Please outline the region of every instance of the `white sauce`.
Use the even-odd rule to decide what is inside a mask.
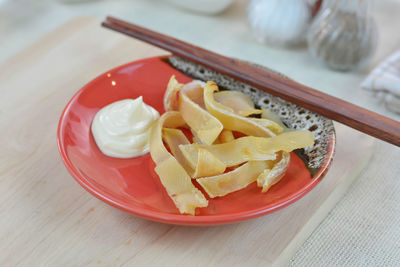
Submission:
[[[100,150],[106,155],[118,158],[128,158],[140,156],[149,152],[149,142],[151,129],[154,123],[159,117],[159,113],[152,107],[144,103],[141,96],[135,99],[127,99],[115,102],[108,105],[98,111],[93,120],[91,128],[95,141]]]

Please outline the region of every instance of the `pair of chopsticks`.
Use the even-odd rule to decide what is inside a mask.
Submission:
[[[400,147],[400,122],[393,120],[335,97],[326,94],[301,84],[281,77],[277,75],[260,69],[256,67],[193,45],[130,23],[111,17],[107,17],[102,26],[106,27],[167,50],[180,57],[202,65],[240,81],[277,96],[331,119],[339,122],[372,136]]]

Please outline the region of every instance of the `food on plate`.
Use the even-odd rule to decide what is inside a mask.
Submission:
[[[112,103],[104,107],[96,113],[91,126],[91,130],[95,141],[100,150],[106,155],[119,158],[128,158],[140,156],[149,152],[149,137],[152,126],[159,117],[159,113],[152,107],[144,103],[141,96],[135,99],[126,99]]]
[[[173,75],[168,84],[164,99],[164,105],[167,112],[161,116],[153,131],[151,142],[151,156],[157,165],[155,169],[168,193],[181,213],[194,215],[196,207],[206,207],[208,203],[206,198],[203,194],[194,184],[202,188],[210,198],[221,197],[246,187],[253,182],[257,182],[257,186],[262,188],[260,193],[266,191],[284,176],[289,165],[291,151],[313,145],[314,137],[311,132],[303,130],[299,131],[290,130],[280,121],[279,117],[267,110],[257,109],[249,97],[241,92],[225,91],[219,91],[218,86],[213,82],[204,83],[199,81],[193,81],[187,84],[180,84]]]
[[[223,129],[220,134],[218,138],[219,143],[224,143],[229,142],[234,140],[235,138],[232,131],[224,129]]]
[[[201,91],[196,88],[203,89],[200,87],[194,87],[193,90],[185,90],[185,87],[182,87],[182,89],[179,93],[179,111],[182,115],[183,118],[188,125],[195,133],[197,138],[203,143],[208,144],[212,144],[216,140],[223,129],[223,126],[220,121],[206,110],[202,108],[200,103],[195,101],[189,97],[189,93],[195,91]]]
[[[185,85],[178,83],[177,79],[171,78],[168,83],[166,91],[164,95],[163,102],[165,111],[177,110],[178,108],[178,97],[177,92]]]
[[[281,131],[290,131],[290,129],[284,125],[282,121],[278,115],[274,113],[270,110],[268,109],[264,109],[261,115],[262,120],[263,119],[267,119],[267,121],[271,121],[276,123],[281,129]],[[260,121],[260,123],[263,123],[261,120]]]
[[[187,162],[192,168],[196,167],[197,158],[199,153],[198,148],[206,149],[212,153],[228,167],[237,165],[247,161],[258,160],[275,160],[277,152],[281,151],[290,152],[296,149],[302,148],[313,144],[314,139],[313,134],[306,130],[299,130],[285,133],[269,138],[249,136],[241,137],[227,143],[211,145],[199,144],[183,144],[179,146]]]
[[[290,160],[290,156],[289,152],[281,151],[278,155],[277,159],[273,162],[273,166],[272,169],[267,169],[262,173],[261,173],[257,179],[257,185],[262,188],[262,193],[266,192],[269,188],[280,180],[284,175],[288,167]]]
[[[195,170],[194,174],[193,174],[192,178],[204,177],[216,175],[220,174],[224,172],[227,166],[212,153],[207,150],[208,149],[198,148],[197,155],[197,161],[194,168]]]
[[[278,123],[272,120],[264,118],[248,118],[252,121],[266,128],[270,129],[273,133],[278,134],[282,133],[282,132],[284,128]]]
[[[226,195],[230,193],[244,188],[256,180],[261,173],[271,167],[272,164],[268,161],[248,161],[248,162],[240,166],[229,172],[221,174],[220,175],[197,179],[197,181],[207,193],[211,198],[213,198]]]
[[[259,109],[255,109],[255,106],[250,97],[240,92],[236,91],[219,91],[214,94],[214,99],[221,104],[227,107],[229,111],[245,117],[255,114],[261,114],[263,111]]]
[[[179,145],[191,144],[187,138],[181,130],[177,129],[168,128],[164,128],[162,132],[163,141],[166,143],[169,149],[172,154],[182,166],[188,172],[190,176],[192,176],[194,172],[193,168],[190,167],[186,161],[181,150],[179,149]]]
[[[196,80],[186,84],[180,84],[173,75],[168,83],[163,102],[166,111],[160,118],[157,111],[143,102],[142,98],[121,100],[106,106],[97,113],[92,123],[92,132],[97,145],[104,154],[115,157],[127,158],[145,154],[150,150],[151,156],[156,165],[155,170],[160,179],[161,183],[181,214],[196,215],[196,209],[209,206],[206,194],[210,198],[222,197],[233,192],[240,190],[255,182],[263,194],[283,178],[290,163],[290,152],[296,149],[303,148],[314,144],[314,135],[306,130],[295,131],[285,126],[277,115],[268,110],[258,109],[247,95],[236,91],[220,91],[217,85],[213,82],[204,83]]]
[[[269,137],[275,136],[274,132],[270,129],[253,121],[251,118],[241,116],[237,114],[230,108],[218,102],[214,98],[214,92],[219,92],[218,86],[213,82],[207,82],[204,88],[204,101],[207,111],[213,116],[220,121],[225,129],[242,133],[250,136]]]
[[[168,111],[161,116],[151,132],[150,153],[153,160],[156,164],[155,170],[159,177],[162,184],[178,209],[180,213],[194,215],[196,207],[205,207],[209,204],[207,200],[200,190],[194,186],[189,175],[178,161],[166,148],[163,143],[162,136],[163,128],[177,128],[185,125],[185,124],[180,113],[175,111]]]

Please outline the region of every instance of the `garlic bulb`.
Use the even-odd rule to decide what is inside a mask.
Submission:
[[[261,42],[280,45],[292,45],[297,44],[305,40],[305,34],[308,26],[311,20],[311,8],[305,0],[251,0],[248,6],[247,16],[251,28],[257,40]]]

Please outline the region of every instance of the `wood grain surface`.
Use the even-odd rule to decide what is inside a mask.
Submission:
[[[2,95],[0,101],[0,266],[86,266],[247,266],[284,265],[340,198],[367,162],[373,150],[374,139],[337,123],[337,153],[330,171],[317,187],[297,202],[275,213],[242,223],[213,227],[185,227],[156,223],[133,216],[105,204],[91,195],[78,185],[63,165],[57,150],[56,139],[57,124],[63,108],[78,89],[99,74],[118,65],[144,57],[168,54],[162,50],[105,29],[100,27],[100,20],[91,18],[78,18],[60,27],[0,66],[0,88]]]
[[[331,96],[302,84],[284,78],[279,75],[272,73],[238,60],[230,58],[168,36],[113,17],[107,17],[102,24],[104,26],[167,50],[176,55],[217,71],[272,94],[280,97],[305,108],[370,135],[400,147],[400,122],[388,118],[336,97]]]

